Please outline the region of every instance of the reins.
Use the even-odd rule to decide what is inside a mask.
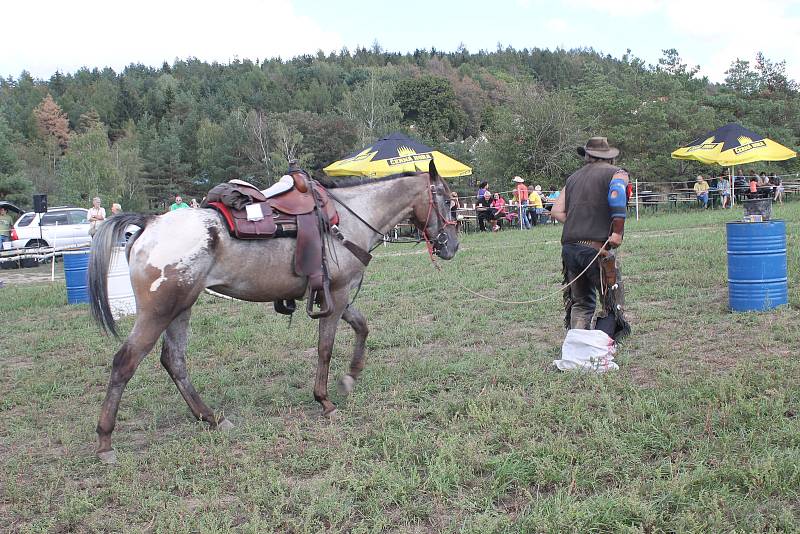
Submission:
[[[355,217],[369,229],[376,234],[382,236],[382,240],[369,249],[370,253],[382,243],[405,244],[411,243],[416,244],[425,241],[429,254],[433,254],[432,245],[427,233],[427,225],[434,208],[434,204],[432,188],[436,186],[429,182],[430,186],[428,189],[429,203],[425,227],[422,233],[423,238],[394,238],[388,233],[378,230],[344,202],[329,189],[327,190],[330,197],[344,208]],[[453,221],[449,221],[436,209],[437,217],[444,223],[444,227],[457,224]]]
[[[498,299],[485,295],[468,288],[456,280],[454,284],[468,293],[482,299],[503,304],[520,305],[532,304],[544,301],[557,294],[562,293],[583,276],[601,255],[609,241],[607,239],[597,253],[591,262],[570,282],[559,287],[557,290],[547,293],[542,297],[536,299],[525,301],[510,301]],[[443,270],[435,258],[431,254],[431,263],[438,273],[443,274]]]
[[[383,236],[383,242],[396,243],[418,243],[424,240],[433,267],[440,274],[445,273],[435,257],[437,243],[433,242],[428,232],[428,224],[433,213],[443,225],[435,239],[440,239],[447,227],[458,224],[442,215],[435,203],[433,193],[435,185],[431,182],[428,189],[428,209],[425,226],[422,232],[423,240],[417,239],[402,240],[391,237],[387,234],[378,230],[364,219],[339,198],[329,191],[329,196],[353,215],[368,228],[376,234]],[[589,264],[572,280],[539,298],[525,301],[515,301],[498,299],[475,291],[465,286],[456,279],[455,285],[471,295],[485,300],[503,304],[518,305],[527,305],[542,302],[557,294],[561,294],[581,278],[606,250],[609,240],[607,239],[600,248]],[[380,242],[369,251],[379,246]]]

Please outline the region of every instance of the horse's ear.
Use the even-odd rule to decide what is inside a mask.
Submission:
[[[433,159],[431,159],[429,166],[429,175],[432,181],[440,177],[438,173]]]

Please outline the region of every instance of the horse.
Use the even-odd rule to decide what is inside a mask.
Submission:
[[[103,331],[119,338],[108,300],[107,277],[112,253],[131,224],[141,229],[130,236],[125,252],[129,260],[130,278],[136,302],[136,318],[132,329],[114,357],[111,374],[96,429],[99,442],[96,455],[105,463],[115,463],[116,457],[111,441],[121,397],[129,380],[163,333],[163,342],[160,361],[196,418],[209,424],[211,429],[228,429],[234,426],[226,417],[214,413],[203,401],[190,380],[185,362],[191,308],[205,289],[236,299],[257,302],[273,302],[305,297],[308,280],[293,273],[296,239],[239,240],[232,237],[217,212],[211,209],[179,209],[162,215],[119,214],[106,220],[93,238],[88,275],[88,286],[92,315]],[[350,179],[325,184],[338,207],[340,233],[364,250],[372,250],[397,223],[410,218],[425,239],[431,253],[445,260],[453,258],[459,246],[456,227],[448,206],[450,191],[431,163],[429,172],[405,173],[378,179]],[[366,266],[337,239],[328,239],[331,314],[319,320],[316,373],[313,394],[325,417],[332,417],[337,408],[328,398],[328,373],[337,325],[341,318],[355,330],[355,340],[349,371],[337,381],[340,394],[349,395],[365,365],[364,357],[368,326],[364,315],[349,302],[349,294],[361,283]]]

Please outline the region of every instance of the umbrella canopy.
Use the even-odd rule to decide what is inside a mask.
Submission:
[[[678,159],[695,160],[708,164],[718,164],[722,166],[734,166],[759,161],[779,161],[796,157],[796,152],[776,142],[762,136],[735,123],[730,123],[696,139],[687,145],[672,152],[672,157]]]
[[[471,168],[444,154],[396,132],[377,141],[372,145],[331,164],[323,169],[328,176],[360,176],[376,178],[404,172],[428,171],[429,161],[433,160],[439,174],[444,177],[453,177],[464,176],[472,174]]]

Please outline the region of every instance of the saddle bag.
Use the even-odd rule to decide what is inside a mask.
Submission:
[[[230,209],[233,220],[234,235],[240,239],[261,239],[274,236],[276,232],[277,227],[274,221],[271,207],[268,202],[261,202],[248,205],[243,209]]]

